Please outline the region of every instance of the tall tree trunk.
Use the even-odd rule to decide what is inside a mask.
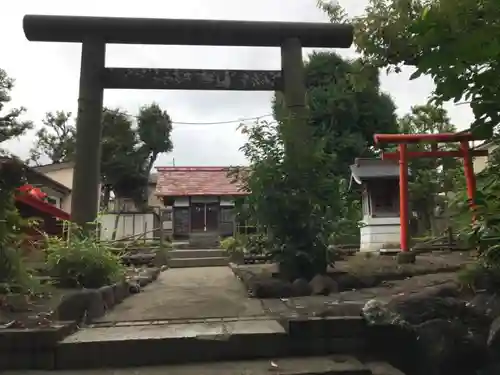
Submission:
[[[146,170],[148,175],[148,179],[155,161],[156,161],[158,154],[157,152],[154,152],[150,155],[149,160],[149,161],[147,165],[147,169]]]

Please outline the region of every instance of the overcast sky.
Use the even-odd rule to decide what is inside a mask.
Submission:
[[[16,86],[12,94],[14,106],[23,106],[28,109],[27,118],[39,124],[47,111],[64,110],[76,113],[81,49],[79,44],[27,42],[23,32],[22,19],[25,14],[46,14],[166,18],[201,18],[216,19],[327,22],[325,15],[316,8],[316,0],[188,0],[91,0],[79,1],[57,0],[17,0],[2,8],[0,16],[0,67],[16,80]],[[270,102],[272,93],[189,91],[168,91],[106,90],[103,103],[109,107],[119,107],[135,114],[140,106],[155,101],[168,111],[174,122],[222,122],[265,115],[271,113]],[[178,46],[136,46],[108,45],[106,65],[112,67],[190,68],[223,69],[280,69],[280,53],[278,48],[204,47]],[[236,131],[238,123],[214,125],[174,125],[173,138],[174,152],[160,157],[155,165],[171,165],[174,158],[176,165],[232,165],[244,163],[244,157],[238,150],[245,138]],[[400,115],[406,113],[411,106],[424,103],[432,89],[432,82],[425,77],[413,82],[408,81],[409,71],[402,74],[382,77],[382,88],[393,97]],[[447,108],[452,119],[459,129],[467,128],[473,118],[468,106],[455,106],[451,104]],[[25,158],[33,142],[32,134],[10,143],[7,148]],[[361,14],[367,0],[340,0],[350,15]],[[353,50],[336,50],[344,56],[354,56]],[[312,51],[304,50],[304,57]]]

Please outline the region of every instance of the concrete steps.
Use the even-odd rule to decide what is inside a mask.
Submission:
[[[220,258],[225,257],[226,253],[224,250],[218,249],[189,249],[187,250],[174,250],[170,251],[171,258],[179,259],[194,258]]]
[[[170,365],[206,362],[244,360],[271,360],[276,361],[280,358],[307,356],[320,356],[332,354],[341,355],[355,355],[363,350],[365,342],[362,337],[354,335],[346,336],[347,330],[340,331],[333,337],[320,337],[296,335],[286,329],[278,321],[262,318],[229,321],[209,319],[205,322],[173,323],[130,322],[121,322],[115,325],[98,325],[83,329],[60,342],[55,353],[56,362],[54,367],[58,369],[80,369]],[[344,372],[328,372],[332,374],[359,375],[372,375],[371,370],[358,364],[354,366],[340,366]],[[349,363],[355,363],[353,358]],[[342,325],[340,320],[337,325]]]
[[[267,359],[261,359],[248,361],[228,361],[165,366],[132,368],[116,370],[99,370],[99,373],[105,375],[117,374],[122,375],[161,375],[165,374],[172,375],[237,375],[241,374],[250,375],[267,375],[271,374],[282,375],[317,375],[321,374],[336,375],[375,375],[370,370],[370,368],[353,357],[347,356],[330,356],[324,357],[282,358],[271,361]],[[395,375],[392,373],[388,372],[386,373],[379,373],[376,375]],[[72,375],[72,371],[65,371],[65,374]]]
[[[219,234],[215,232],[196,232],[190,234],[189,239],[189,246],[191,249],[202,248],[200,249],[207,248],[218,248],[220,243],[219,238]]]
[[[267,316],[241,318],[213,318],[178,321],[129,321],[96,323],[80,330],[56,344],[52,350],[39,353],[44,358],[34,367],[16,367],[17,369],[62,370],[68,375],[75,369],[82,375],[81,370],[96,371],[104,375],[158,375],[167,373],[171,375],[227,375],[231,374],[262,375],[271,373],[285,375],[405,375],[385,362],[364,361],[369,350],[365,327],[361,317],[334,317],[309,320],[302,318],[279,322]]]
[[[224,257],[209,257],[205,258],[170,258],[167,265],[171,268],[178,268],[199,267],[223,266],[228,265],[228,259]]]
[[[228,259],[225,255],[225,251],[218,249],[191,249],[187,250],[172,250],[169,254],[168,266],[172,268],[202,267],[219,266],[228,265]]]

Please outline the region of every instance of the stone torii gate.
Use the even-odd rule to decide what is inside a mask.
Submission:
[[[103,89],[218,90],[282,91],[291,117],[301,122],[305,107],[305,85],[302,48],[349,48],[353,40],[353,29],[351,25],[324,23],[259,22],[216,20],[150,19],[31,15],[25,15],[23,22],[24,33],[29,41],[61,42],[82,43],[82,48],[77,123],[76,149],[72,201],[72,221],[84,225],[95,220],[98,209],[98,188],[100,181],[101,118],[103,107]],[[105,52],[107,43],[125,44],[226,46],[281,47],[282,71],[214,70],[127,68],[105,68]]]

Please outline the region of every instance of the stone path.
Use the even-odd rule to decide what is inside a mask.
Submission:
[[[95,322],[110,322],[148,320],[182,320],[212,318],[223,318],[261,316],[265,315],[259,300],[248,298],[244,287],[236,278],[230,268],[226,266],[220,267],[206,267],[169,269],[161,273],[157,281],[145,287],[142,292],[127,299],[122,303],[116,306],[110,313],[99,319]]]
[[[317,374],[366,374],[368,368],[376,375],[405,375],[385,363],[368,363],[364,364],[355,358],[347,356],[332,355],[327,357],[287,358],[282,358],[274,360],[263,360],[228,362],[221,362],[181,365],[173,366],[145,367],[122,369],[112,369],[59,371],[58,374],[69,375],[161,375],[167,374],[172,375],[245,375],[294,374],[298,375]],[[48,375],[54,373],[49,371],[28,371],[24,370],[22,375]],[[20,372],[10,371],[3,375],[20,375]]]

